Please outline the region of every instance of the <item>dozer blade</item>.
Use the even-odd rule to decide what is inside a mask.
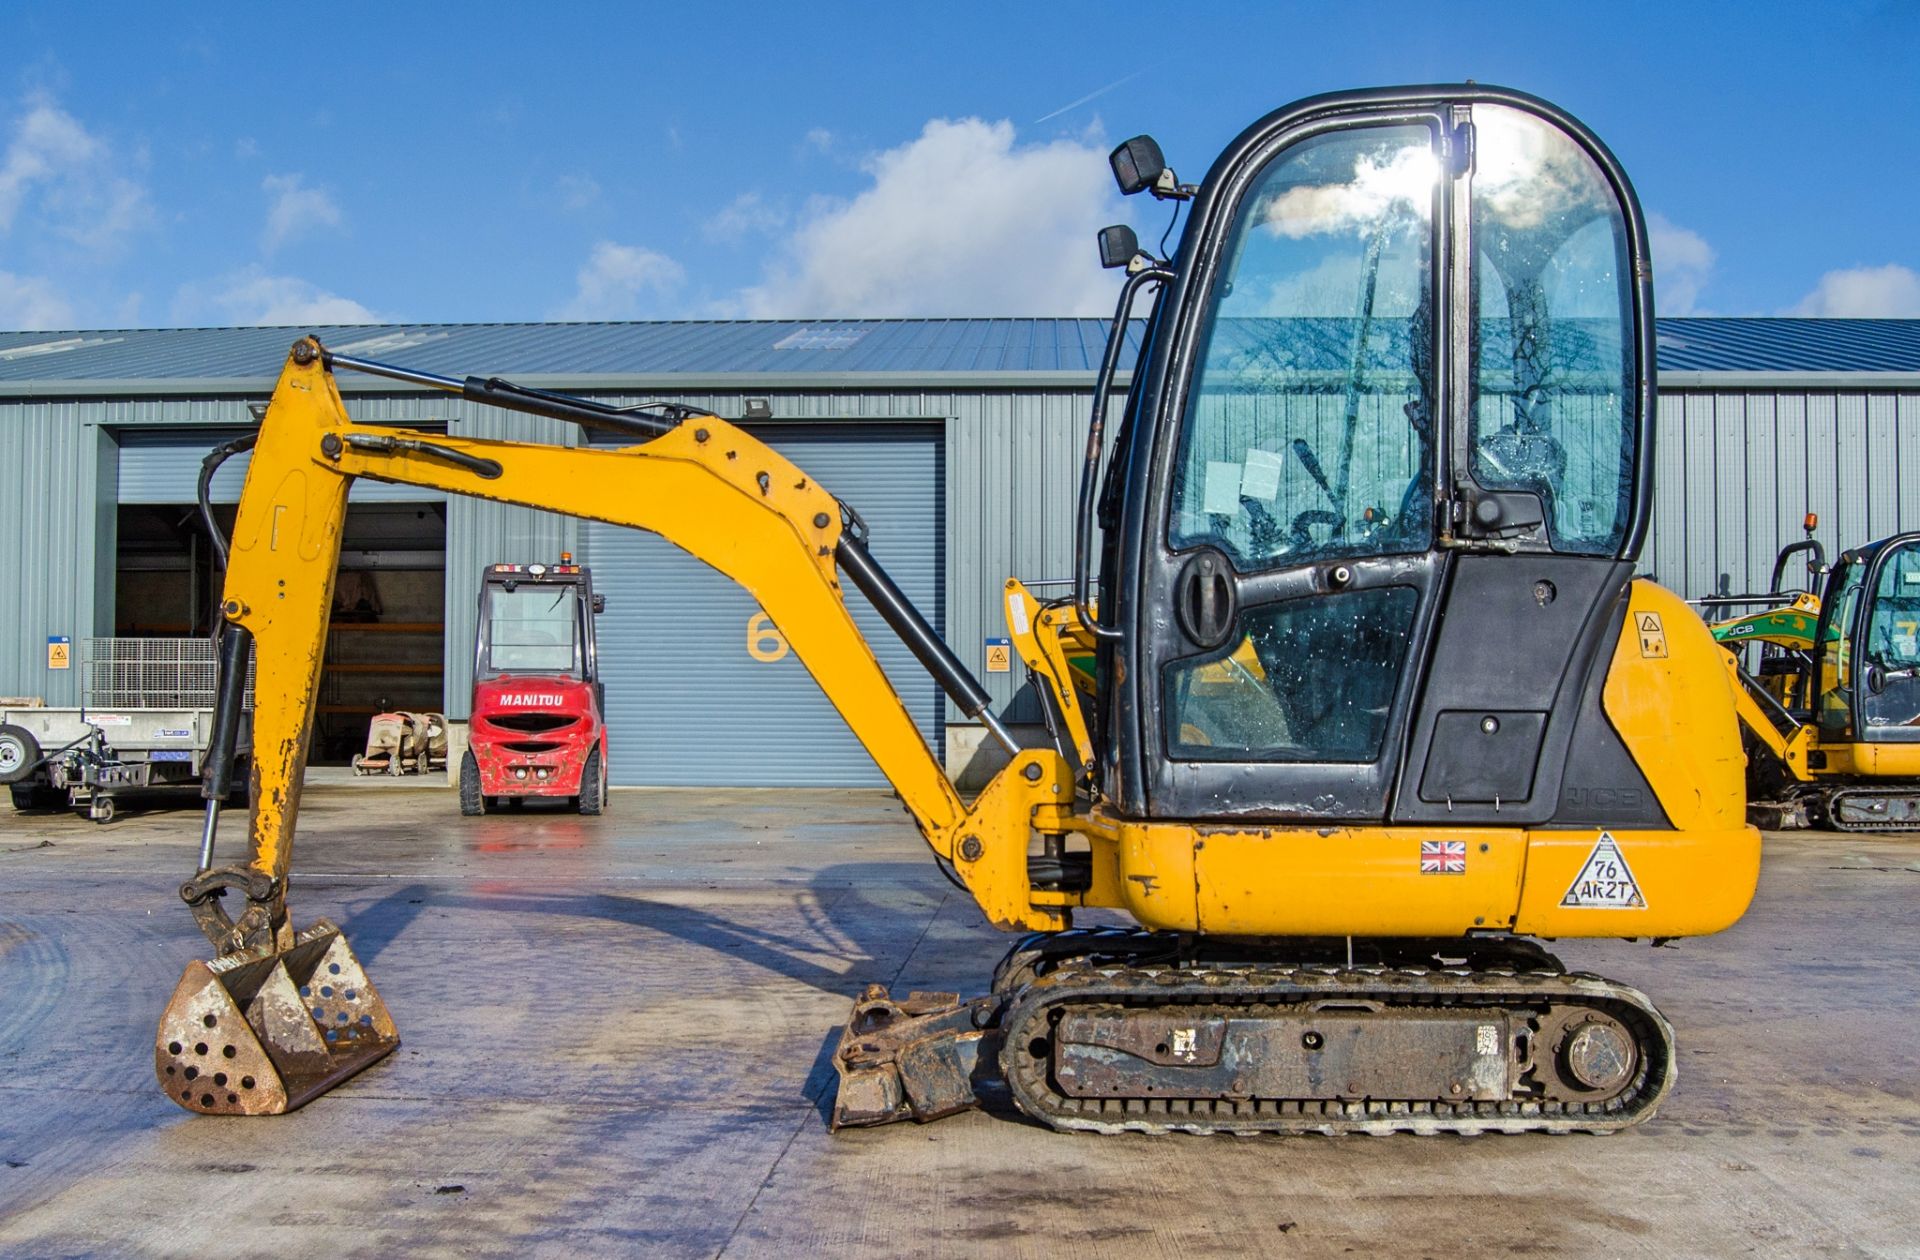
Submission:
[[[386,1008],[339,929],[323,919],[296,936],[287,950],[255,949],[189,965],[162,1015],[155,1043],[156,1074],[167,1095],[188,1110],[210,1114],[267,1115],[289,1112],[383,1058],[399,1045],[399,1036]]]
[[[856,1001],[833,1059],[840,1081],[832,1118],[833,1129],[879,1125],[907,1119],[923,1122],[964,1111],[978,1105],[977,1083],[997,1078],[1000,1041],[998,1021],[1003,999],[989,996],[962,1003],[957,994],[913,991],[901,1002],[892,1001],[883,985],[870,985]]]

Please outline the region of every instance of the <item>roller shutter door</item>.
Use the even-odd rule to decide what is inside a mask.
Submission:
[[[117,502],[124,504],[189,504],[195,502],[202,460],[212,448],[241,434],[246,430],[127,430],[121,430]],[[364,479],[356,482],[350,493],[350,503],[414,503],[443,501],[445,492],[419,487],[398,486]],[[251,453],[243,453],[226,460],[213,481],[211,496],[214,502],[237,503]]]
[[[612,783],[623,785],[862,786],[884,784],[878,770],[797,658],[768,636],[754,643],[762,660],[748,650],[758,605],[741,587],[656,536],[591,522],[585,530],[584,558],[609,605],[599,621],[601,671],[606,688]],[[941,441],[936,425],[842,425],[832,426],[765,426],[756,433],[856,509],[870,527],[872,554],[936,627],[942,627],[944,487]],[[858,593],[848,589],[848,606],[932,748],[941,748],[944,702],[936,686]]]

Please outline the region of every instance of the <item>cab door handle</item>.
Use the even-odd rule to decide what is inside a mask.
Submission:
[[[1206,649],[1216,648],[1227,640],[1237,617],[1237,586],[1231,564],[1223,553],[1211,548],[1198,550],[1186,563],[1176,581],[1175,616],[1187,638],[1197,646]]]

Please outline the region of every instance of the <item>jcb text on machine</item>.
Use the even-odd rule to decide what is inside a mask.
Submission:
[[[977,683],[872,558],[857,511],[726,419],[673,407],[634,411],[475,377],[455,379],[295,345],[264,420],[239,510],[225,590],[228,669],[258,654],[249,859],[212,867],[212,806],[202,872],[184,889],[221,956],[190,967],[161,1022],[155,1062],[168,1094],[198,1112],[259,1113],[293,1108],[393,1049],[396,1030],[341,934],[325,922],[296,935],[286,905],[294,822],[347,486],[361,476],[554,510],[657,532],[751,591],[899,793],[939,861],[999,928],[1022,932],[985,996],[864,994],[837,1049],[839,1125],[939,1116],[974,1105],[976,1076],[1003,1075],[1020,1110],[1057,1129],[1264,1132],[1616,1130],[1648,1117],[1674,1081],[1671,1028],[1633,987],[1567,969],[1529,937],[1669,938],[1721,931],[1744,913],[1758,877],[1759,834],[1745,824],[1735,685],[1705,624],[1677,597],[1632,573],[1649,520],[1655,394],[1648,234],[1626,176],[1594,135],[1554,106],[1508,90],[1470,85],[1365,91],[1307,99],[1260,120],[1230,146],[1199,185],[1183,185],[1144,136],[1114,152],[1120,186],[1189,208],[1176,256],[1156,259],[1124,227],[1102,233],[1103,259],[1127,271],[1095,397],[1080,502],[1074,594],[1053,604],[1007,584],[1009,631],[1048,706],[1053,746],[1015,748]],[[633,436],[622,450],[421,436],[351,421],[333,378],[351,369]],[[971,802],[951,784],[847,612],[848,584],[875,606],[964,712],[1008,746],[1010,764]],[[1152,301],[1106,469],[1108,390],[1140,296]],[[1134,930],[1069,930],[1082,907],[1129,915]]]

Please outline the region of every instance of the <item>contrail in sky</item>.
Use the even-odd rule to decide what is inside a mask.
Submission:
[[[1135,71],[1080,98],[1033,121],[1030,125],[1037,125],[1081,106],[1111,91],[1140,76],[1143,71]]]

